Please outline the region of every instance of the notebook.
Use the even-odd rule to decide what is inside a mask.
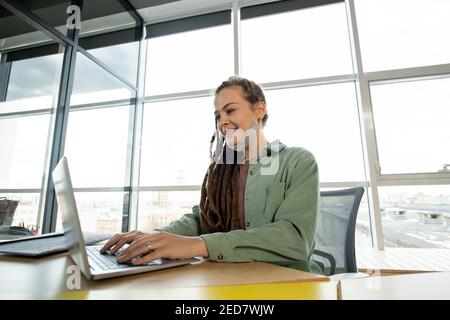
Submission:
[[[9,255],[21,256],[38,257],[60,252],[67,251],[68,247],[64,237],[64,233],[52,233],[39,236],[34,236],[11,240],[0,241],[0,252]],[[83,234],[87,244],[92,245],[104,240],[111,238],[113,234],[104,233],[84,232]]]

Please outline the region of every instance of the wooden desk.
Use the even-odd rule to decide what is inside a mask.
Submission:
[[[442,272],[450,271],[450,249],[408,248],[385,248],[385,250],[378,250],[371,248],[357,247],[356,254],[358,269],[361,272],[373,273],[377,272],[383,274],[399,274],[444,271]]]
[[[428,273],[388,276],[363,278],[361,279],[343,280],[340,285],[341,297],[344,300],[391,300],[414,299],[426,300],[431,299],[435,300],[444,299],[450,299],[450,272],[432,272]]]
[[[6,256],[0,254],[0,299],[13,299],[17,298],[26,299],[337,299],[337,285],[326,277],[260,262],[248,263],[217,263],[205,261],[185,266],[117,278],[94,281],[81,277],[81,290],[68,290],[65,284],[70,274],[66,274],[67,267],[74,264],[70,257],[66,253],[38,259]]]

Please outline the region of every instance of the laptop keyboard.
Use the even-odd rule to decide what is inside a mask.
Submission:
[[[87,246],[86,249],[88,257],[93,260],[104,270],[119,269],[124,268],[128,268],[133,265],[130,263],[123,263],[119,264],[117,261],[117,257],[126,249],[124,248],[119,249],[115,254],[111,254],[109,250],[104,254],[100,253],[100,247],[95,247]]]

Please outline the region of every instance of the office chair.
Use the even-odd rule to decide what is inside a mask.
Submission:
[[[357,215],[359,207],[364,191],[363,187],[352,188],[332,191],[320,191],[320,211],[317,223],[315,241],[315,250],[313,251],[312,258],[322,269],[325,275],[333,277],[337,279],[369,276],[366,274],[357,272],[355,249],[355,231]]]

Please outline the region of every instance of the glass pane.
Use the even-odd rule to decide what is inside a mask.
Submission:
[[[312,152],[318,162],[321,182],[346,181],[364,181],[364,172],[363,157],[359,124],[357,103],[354,83],[343,83],[345,84],[325,85],[270,91],[266,91],[267,110],[269,117],[265,128],[266,136],[270,141],[279,139],[288,146],[297,146],[305,148]]]
[[[38,230],[38,214],[41,197],[41,195],[38,191],[37,193],[0,193],[0,198],[5,197],[9,200],[18,201],[17,207],[13,211],[11,207],[7,217],[4,212],[0,213],[0,240],[13,239],[37,234],[40,230]],[[20,232],[11,233],[6,231],[9,226],[26,228],[24,229],[19,229]]]
[[[72,179],[74,187],[122,187],[126,184],[125,179],[125,175],[127,151],[129,116],[129,106],[107,108],[78,111],[70,111],[67,131],[65,153],[68,159]]]
[[[242,54],[242,71],[244,76],[263,83],[268,82],[336,75],[341,74],[349,74],[353,72],[349,39],[346,17],[346,11],[344,3],[339,3],[306,9],[243,20],[241,36]]]
[[[234,74],[233,63],[233,50],[232,29],[229,25],[215,27],[148,39],[148,48],[145,89],[146,95],[152,95],[188,91],[207,89],[218,86],[222,81]]]
[[[210,161],[209,156],[209,143],[214,130],[214,109],[212,97],[151,103],[146,104],[144,109],[143,130],[141,153],[140,185],[201,185]]]
[[[50,109],[56,105],[61,74],[64,48],[59,46],[45,34],[34,29],[17,17],[0,7],[0,51],[2,58],[0,65],[0,114],[27,111],[39,109]]]
[[[82,231],[87,232],[117,233],[121,232],[122,224],[122,216],[124,197],[127,193],[119,192],[75,192],[78,214],[79,214]],[[62,231],[62,223],[60,215],[58,213],[57,222],[57,232]]]
[[[48,113],[43,115],[29,116],[6,118],[0,118],[0,167],[2,168],[0,176],[0,189],[15,188],[40,188],[45,167],[46,161],[47,144],[50,127],[51,118]]]
[[[139,50],[139,42],[133,42],[89,50],[88,51],[103,63],[109,67],[119,75],[123,77],[131,83],[136,85],[137,77],[138,56]]]
[[[369,205],[368,198],[367,189],[365,189],[365,192],[361,200],[356,223],[355,240],[355,247],[373,247],[372,240],[372,231],[370,217]]]
[[[56,105],[58,97],[59,85],[61,78],[61,73],[63,58],[63,53],[21,60],[12,62],[11,67],[5,103],[0,104],[0,113],[6,113],[17,112],[41,109],[51,108]]]
[[[49,155],[51,148],[54,123],[54,109],[57,103],[62,66],[64,48],[58,46],[43,33],[34,29],[17,17],[0,7],[0,51],[1,55],[0,74],[0,172],[0,198],[6,197],[8,201],[0,199],[3,203],[2,207],[6,204],[8,208],[8,214],[2,213],[0,237],[20,237],[32,235],[40,232],[38,225],[42,219],[42,212],[45,198],[42,190],[46,183]]]
[[[417,0],[356,0],[356,10],[364,70],[370,71],[450,63],[450,47],[448,41],[450,26],[449,14],[450,10],[450,0],[433,0],[429,1]]]
[[[149,231],[155,228],[167,225],[173,221],[178,219],[183,215],[187,213],[192,213],[192,207],[199,204],[200,198],[200,190],[198,191],[166,191],[144,192],[139,192],[139,205],[138,230]]]
[[[386,247],[434,248],[450,248],[450,186],[447,185],[443,186],[413,186],[391,187],[380,187],[379,190],[383,230]]]
[[[134,93],[129,88],[109,73],[79,52],[77,57],[71,102],[71,106],[75,105],[116,100],[125,99],[130,99]]]
[[[449,104],[450,100],[450,78],[445,79],[427,80],[408,82],[402,82],[371,86],[372,102],[377,138],[378,151],[382,173],[400,173],[433,172],[441,170],[445,164],[450,164],[450,148],[448,148],[450,139],[450,128],[449,124],[450,114]]]

